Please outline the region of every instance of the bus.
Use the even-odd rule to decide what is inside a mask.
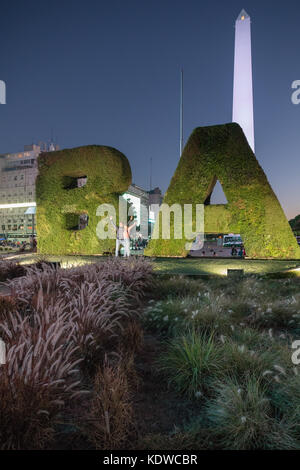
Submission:
[[[223,235],[223,247],[242,246],[243,244],[240,234],[226,234],[228,235]]]

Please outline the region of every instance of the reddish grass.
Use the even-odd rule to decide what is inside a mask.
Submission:
[[[132,421],[132,408],[130,402],[130,388],[137,385],[134,363],[133,352],[138,351],[142,342],[142,332],[137,320],[140,300],[151,284],[152,266],[144,260],[127,260],[110,260],[102,263],[64,270],[45,264],[39,270],[37,266],[26,268],[26,275],[6,281],[12,293],[11,297],[0,299],[0,336],[6,342],[7,364],[0,367],[0,449],[29,449],[45,448],[54,437],[57,423],[63,423],[67,414],[76,401],[80,404],[87,391],[86,384],[93,380],[95,366],[99,368],[95,376],[88,435],[97,448],[116,447],[126,440]],[[87,398],[81,409],[86,408]]]

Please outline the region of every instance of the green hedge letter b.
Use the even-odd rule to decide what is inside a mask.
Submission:
[[[112,248],[114,244],[114,240],[107,238],[102,240],[97,237],[96,228],[99,221],[97,214],[97,207],[102,204],[109,204],[115,207],[118,213],[119,195],[126,191],[131,183],[131,169],[127,158],[120,152],[114,148],[93,145],[40,154],[38,161],[39,172],[36,183],[37,219],[38,252],[50,254],[95,254],[102,253]]]

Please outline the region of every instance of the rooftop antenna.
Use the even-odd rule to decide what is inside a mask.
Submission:
[[[180,90],[180,157],[181,157],[183,149],[183,68],[181,68]]]
[[[150,192],[152,189],[152,157],[150,157]]]

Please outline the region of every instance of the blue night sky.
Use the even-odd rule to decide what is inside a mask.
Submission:
[[[252,45],[256,155],[289,218],[300,213],[300,107],[291,103],[291,83],[300,78],[300,1],[288,0],[284,2],[223,0],[206,2],[198,0],[105,1],[38,1],[28,0],[1,3],[0,56],[0,79],[5,81],[7,86],[7,105],[0,105],[0,153],[21,151],[24,144],[50,139],[52,127],[56,139],[61,148],[93,144],[109,145],[117,148],[127,156],[131,164],[134,183],[149,189],[150,156],[153,160],[153,186],[159,186],[165,191],[176,167],[179,157],[179,101],[180,67],[184,68],[185,89],[184,128],[185,143],[194,127],[231,122],[234,39],[234,22],[243,7],[252,18]]]

